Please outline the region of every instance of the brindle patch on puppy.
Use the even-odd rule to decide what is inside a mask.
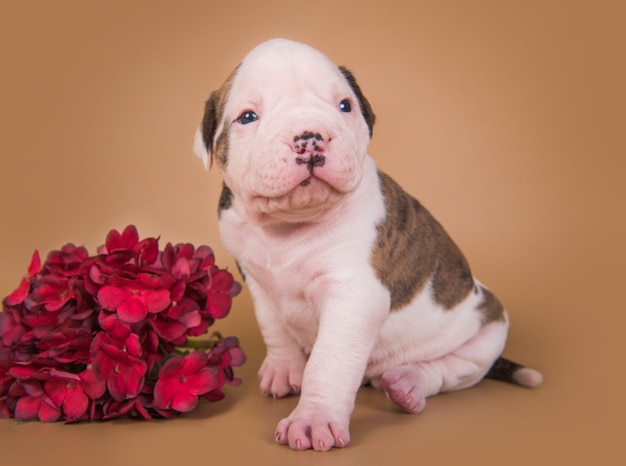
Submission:
[[[460,250],[441,226],[417,200],[411,197],[389,176],[379,172],[380,181],[386,208],[385,220],[377,225],[378,234],[375,248],[372,253],[372,263],[382,283],[391,291],[391,310],[399,309],[408,303],[432,280],[432,288],[435,302],[444,306],[445,309],[451,309],[468,295],[474,286],[474,281],[468,264]]]

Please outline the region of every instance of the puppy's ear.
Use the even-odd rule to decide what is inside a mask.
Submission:
[[[206,102],[204,116],[200,125],[197,129],[195,135],[193,148],[195,153],[202,161],[206,170],[209,171],[212,165],[212,158],[213,141],[218,123],[217,106],[220,99],[220,95],[219,91],[214,91]]]
[[[212,163],[212,159],[209,152],[208,148],[204,142],[202,134],[202,127],[203,126],[199,125],[196,130],[194,139],[193,150],[197,157],[202,161],[206,171],[210,170]]]
[[[359,102],[361,112],[369,128],[370,138],[373,136],[373,128],[376,117],[370,104],[359,87],[353,74],[344,66],[339,66],[339,69],[351,87]]]

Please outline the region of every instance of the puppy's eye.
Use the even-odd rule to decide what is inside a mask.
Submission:
[[[347,112],[345,113],[351,112],[351,105],[349,101],[350,100],[345,99],[341,101],[339,105],[339,108],[341,112]]]
[[[258,120],[258,117],[256,113],[252,111],[244,111],[239,117],[237,121],[243,125],[245,125],[253,122]]]

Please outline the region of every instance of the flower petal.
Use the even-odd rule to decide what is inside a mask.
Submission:
[[[203,395],[207,393],[216,388],[217,384],[217,379],[211,369],[207,367],[205,370],[201,370],[196,374],[189,376],[186,383],[187,384],[189,393],[196,395]]]
[[[26,393],[30,396],[35,397],[40,397],[44,392],[42,386],[40,382],[36,380],[26,380],[21,382],[22,387]]]
[[[103,287],[99,290],[97,294],[97,298],[101,306],[106,309],[111,311],[115,311],[121,303],[127,300],[131,296],[131,292],[127,289],[108,285]]]
[[[153,393],[154,401],[153,403],[155,408],[160,409],[170,409],[170,404],[171,398],[173,397],[175,392],[172,388],[171,384],[167,384],[164,380],[160,379],[155,384]]]
[[[67,380],[57,379],[55,380],[49,380],[44,383],[44,388],[46,393],[52,401],[56,406],[62,406],[65,399],[69,390],[67,385],[71,382]]]
[[[142,298],[136,295],[132,295],[117,307],[117,314],[122,321],[128,323],[135,323],[140,321],[145,318],[147,314],[147,310]]]
[[[68,391],[67,395],[63,404],[63,410],[68,419],[77,419],[83,416],[87,412],[89,401],[79,384]]]
[[[8,373],[13,377],[19,380],[25,379],[30,377],[36,373],[37,369],[32,366],[14,366],[9,369]]]
[[[99,320],[101,327],[115,339],[118,340],[122,340],[126,339],[131,332],[131,329],[129,325],[121,321],[116,314],[111,314]],[[101,315],[105,313],[104,311],[101,311]]]
[[[157,290],[155,291],[149,291],[144,294],[143,300],[146,308],[148,312],[155,313],[160,312],[164,310],[170,305],[171,301],[170,294],[169,290]]]
[[[192,328],[200,325],[202,319],[199,311],[195,310],[190,312],[189,312],[184,315],[180,318],[180,322],[182,322],[186,328]]]
[[[186,375],[191,374],[197,372],[208,364],[208,356],[206,352],[202,351],[194,351],[185,357],[185,363],[182,372]]]
[[[113,229],[108,233],[105,242],[106,253],[110,253],[114,250],[119,248],[121,241],[121,235],[117,230]]]
[[[41,268],[41,261],[40,256],[38,250],[35,250],[32,257],[31,262],[28,269],[28,273],[31,277],[32,276],[40,272]]]
[[[17,289],[10,294],[6,299],[6,303],[10,306],[14,306],[23,303],[25,299],[28,295],[30,287],[30,283],[27,278],[23,278],[20,284]]]
[[[131,249],[138,243],[139,239],[138,231],[134,225],[128,225],[124,230],[121,235],[121,239],[122,247],[127,249]]]
[[[171,298],[172,301],[178,301],[182,299],[184,295],[186,288],[186,282],[183,280],[177,280],[172,286],[170,290]]]
[[[164,363],[159,372],[159,379],[162,379],[177,376],[180,371],[181,371],[185,364],[185,357],[176,355],[170,358]]]
[[[124,340],[125,347],[125,351],[131,356],[135,357],[139,357],[142,355],[141,346],[139,338],[137,334],[131,334]]]
[[[150,265],[155,263],[158,257],[159,250],[158,249],[158,239],[152,238],[147,238],[140,243],[141,247],[141,259],[143,263]]]
[[[149,323],[156,333],[163,341],[167,342],[171,342],[175,340],[184,335],[187,328],[184,324],[178,321],[174,321],[168,322],[157,320],[150,320]]]
[[[232,288],[234,280],[233,276],[226,269],[221,269],[212,274],[211,278],[212,282],[212,289],[226,292]]]
[[[124,401],[136,397],[140,393],[144,383],[144,376],[138,376],[137,372],[141,372],[145,373],[146,364],[143,362],[131,365],[119,365],[119,373],[113,373],[107,380],[107,386],[112,397],[118,401]],[[143,371],[137,369],[143,366]]]
[[[55,407],[51,406],[44,402],[41,402],[38,413],[38,417],[41,422],[54,422],[58,420],[61,416],[61,410]]]
[[[0,400],[0,419],[7,419],[13,417],[13,416],[10,409],[5,400]]]
[[[171,402],[171,408],[179,412],[188,412],[194,410],[198,403],[198,397],[187,392],[181,392],[174,396]]]
[[[146,397],[139,397],[136,401],[135,399],[134,407],[138,414],[142,417],[147,420],[150,420],[154,419],[152,417],[144,406],[142,405],[140,400]]]
[[[115,369],[116,361],[100,350],[94,356],[92,362],[92,368],[95,377],[103,380],[107,378]]]
[[[207,296],[207,301],[206,310],[215,318],[222,318],[227,316],[230,310],[231,306],[231,297],[224,293],[209,293]]]
[[[37,419],[38,415],[39,408],[41,404],[40,400],[38,398],[29,396],[25,396],[18,399],[15,410],[15,419],[19,421],[31,421]]]
[[[179,257],[176,262],[172,269],[172,273],[175,277],[180,278],[188,278],[190,275],[190,271],[189,262],[187,258]]]
[[[233,348],[229,351],[231,358],[231,365],[237,367],[242,365],[246,362],[247,358],[247,357],[243,351],[239,348]]]
[[[102,379],[96,377],[92,369],[87,369],[80,374],[83,389],[86,395],[93,400],[100,398],[104,393],[106,389],[106,381]]]

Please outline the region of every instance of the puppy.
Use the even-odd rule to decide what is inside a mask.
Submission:
[[[472,386],[487,376],[534,388],[542,382],[541,374],[500,357],[505,345],[509,322],[506,311],[492,292],[474,278],[460,250],[430,213],[387,175],[378,170],[367,150],[376,117],[352,74],[307,45],[275,38],[253,49],[219,89],[211,94],[193,148],[208,170],[214,160],[222,174],[224,184],[219,204],[219,229],[225,247],[234,256],[254,300],[255,312],[268,351],[259,372],[261,392],[276,397],[301,394],[297,408],[277,425],[275,440],[296,449],[326,450],[347,445],[350,439],[349,424],[359,386],[367,383],[386,392],[399,408],[411,414],[423,411],[428,396]]]

